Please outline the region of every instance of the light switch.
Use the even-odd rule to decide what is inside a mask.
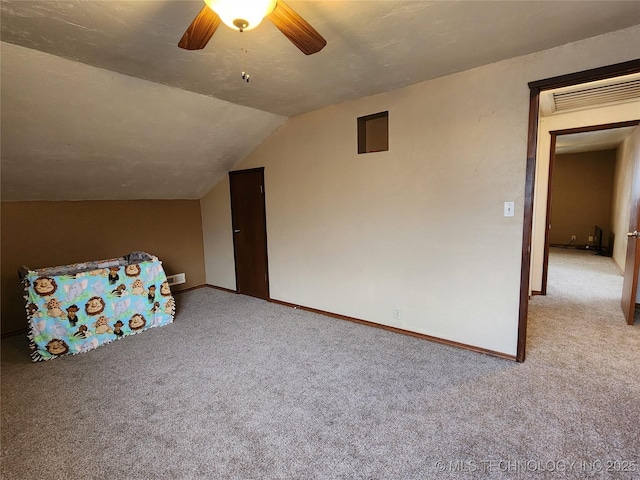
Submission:
[[[504,202],[504,217],[514,217],[515,213],[515,202]]]

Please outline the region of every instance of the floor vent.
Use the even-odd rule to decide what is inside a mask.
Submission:
[[[186,274],[184,273],[178,273],[180,274],[171,275],[167,276],[167,281],[170,286],[172,286],[186,283]]]

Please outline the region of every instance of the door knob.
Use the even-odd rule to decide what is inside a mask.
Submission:
[[[627,235],[629,237],[636,237],[636,238],[640,237],[640,232],[636,230],[637,231],[632,232],[628,232]]]
[[[235,228],[234,233],[239,233],[240,231],[240,229],[236,229]]]

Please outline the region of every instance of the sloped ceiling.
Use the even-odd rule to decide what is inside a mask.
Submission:
[[[328,40],[324,50],[309,57],[302,54],[268,21],[243,35],[221,26],[205,50],[188,52],[175,45],[203,4],[199,1],[150,0],[146,1],[46,1],[4,0],[0,3],[2,44],[2,200],[160,198],[198,198],[285,119],[290,116],[478,66],[635,25],[640,23],[640,2],[630,1],[462,1],[292,1],[288,2]],[[248,85],[239,77],[244,61],[253,79]],[[241,45],[249,49],[246,58],[240,52]]]
[[[2,200],[178,199],[200,198],[229,170],[284,121],[285,117],[101,69],[10,44],[2,44]]]

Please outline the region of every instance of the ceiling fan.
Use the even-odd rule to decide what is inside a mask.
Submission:
[[[232,28],[241,32],[257,27],[265,16],[298,48],[307,55],[318,53],[326,44],[326,40],[305,20],[282,0],[205,0],[206,4],[190,25],[182,37],[178,45],[182,49],[195,50],[204,48],[222,22]]]

